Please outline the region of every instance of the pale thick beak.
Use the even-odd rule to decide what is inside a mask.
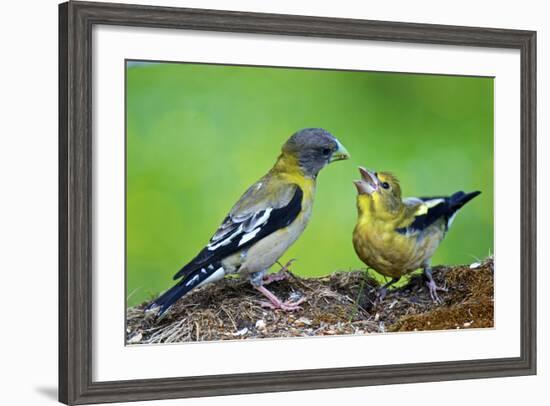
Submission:
[[[377,191],[379,187],[379,182],[375,172],[369,170],[363,167],[359,167],[359,171],[361,175],[361,179],[354,181],[356,187],[359,194],[368,194],[370,195]]]
[[[333,162],[341,160],[345,160],[350,158],[350,155],[344,146],[337,140],[336,141],[337,145],[337,149],[332,155],[329,162]]]

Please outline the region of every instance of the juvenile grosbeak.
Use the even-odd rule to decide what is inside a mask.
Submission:
[[[433,279],[430,263],[432,256],[444,237],[452,223],[458,210],[482,192],[477,191],[469,193],[459,191],[448,197],[412,198],[402,199],[399,181],[394,175],[386,172],[377,173],[360,167],[361,180],[354,181],[358,193],[357,198],[358,219],[353,234],[353,243],[356,253],[363,262],[379,273],[392,279],[379,290],[380,301],[384,297],[387,287],[396,282],[403,276],[419,268],[423,268],[431,298],[435,302],[441,302],[436,291],[445,289],[437,286]]]
[[[282,151],[271,170],[244,193],[231,210],[205,247],[200,251],[198,255],[175,274],[174,279],[181,279],[175,285],[157,298],[148,306],[149,310],[157,309],[157,317],[161,316],[167,309],[181,297],[193,289],[222,279],[225,275],[237,273],[249,279],[253,287],[266,296],[269,302],[263,302],[270,307],[286,310],[295,310],[301,302],[283,302],[264,286],[264,277],[268,270],[301,235],[310,219],[315,192],[317,175],[322,168],[332,162],[349,158],[349,154],[340,142],[326,130],[319,128],[308,128],[297,132],[289,138],[283,146]]]

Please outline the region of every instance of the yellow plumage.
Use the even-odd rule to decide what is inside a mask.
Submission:
[[[279,157],[276,163],[267,176],[272,177],[276,179],[275,184],[281,183],[290,185],[294,184],[299,186],[302,190],[304,194],[304,200],[308,200],[313,198],[315,191],[315,180],[311,177],[305,175],[296,156],[287,152],[283,152]]]
[[[399,180],[391,173],[375,173],[360,167],[362,179],[355,182],[358,192],[357,200],[358,218],[353,234],[353,244],[358,257],[367,265],[381,274],[393,278],[390,284],[407,274],[420,268],[424,268],[432,298],[437,301],[438,297],[436,292],[439,288],[435,284],[431,276],[430,259],[443,239],[456,211],[480,192],[466,193],[458,192],[449,197],[427,198],[413,198],[402,200]]]

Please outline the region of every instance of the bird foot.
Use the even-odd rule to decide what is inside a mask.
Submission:
[[[428,281],[427,280],[426,284],[429,290],[430,296],[431,298],[434,303],[439,304],[443,303],[443,300],[438,296],[437,291],[447,292],[448,290],[447,288],[443,287],[437,286],[434,280],[432,279]]]
[[[387,288],[385,287],[380,287],[376,292],[376,297],[374,303],[375,305],[379,305],[382,304],[383,301],[387,294]]]
[[[264,286],[255,286],[255,288],[263,294],[270,302],[264,301],[260,302],[261,307],[267,307],[273,309],[280,309],[286,311],[292,311],[302,309],[299,305],[305,301],[307,297],[303,297],[298,300],[293,302],[289,301],[283,302],[275,295],[271,292]]]
[[[388,287],[392,285],[400,280],[400,277],[393,277],[390,281],[378,288],[376,292],[376,298],[373,304],[376,305],[380,305],[383,301],[385,297],[387,294]]]
[[[290,266],[296,259],[291,259],[283,266],[281,268],[278,272],[272,274],[266,275],[263,279],[262,283],[263,285],[267,285],[273,282],[279,281],[286,280],[290,278],[289,268]]]
[[[260,305],[265,308],[268,308],[274,310],[293,311],[300,310],[303,308],[299,305],[306,301],[306,297],[303,297],[298,300],[294,302],[290,301],[284,301],[286,302],[279,301],[275,303],[267,301],[260,301]]]

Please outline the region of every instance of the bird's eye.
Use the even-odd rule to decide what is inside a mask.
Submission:
[[[384,182],[382,183],[381,184],[382,188],[387,189],[389,189],[390,186],[388,182]]]
[[[331,152],[332,151],[328,148],[324,148],[322,151],[322,153],[324,156],[328,156]]]

